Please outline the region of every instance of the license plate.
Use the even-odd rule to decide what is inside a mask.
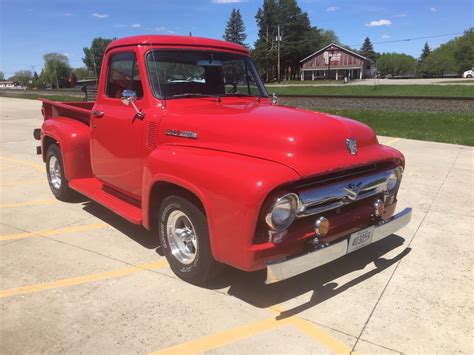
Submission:
[[[354,233],[350,235],[348,246],[347,253],[351,253],[352,252],[368,245],[371,244],[374,228],[373,226],[368,228],[367,228]]]

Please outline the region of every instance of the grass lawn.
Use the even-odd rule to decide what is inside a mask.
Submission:
[[[474,115],[466,113],[441,113],[407,112],[393,112],[362,110],[326,110],[328,112],[357,120],[362,122],[368,125],[375,130],[376,134],[381,135],[429,141],[433,141],[440,142],[474,146]]]
[[[303,87],[270,87],[268,92],[275,92],[281,95],[351,95],[374,96],[435,96],[466,97],[474,97],[474,86],[466,85],[396,85],[362,86],[349,86]]]
[[[83,97],[70,96],[56,95],[32,94],[22,94],[20,93],[18,94],[0,93],[0,97],[10,97],[15,98],[26,99],[35,100],[39,98],[44,98],[49,100],[56,101],[71,102],[84,101]]]

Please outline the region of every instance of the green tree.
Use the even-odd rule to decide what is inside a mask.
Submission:
[[[245,41],[247,37],[245,32],[245,28],[239,9],[233,9],[227,24],[223,38],[227,41],[235,43],[246,46]]]
[[[30,80],[32,83],[33,78],[33,74],[32,71],[28,70],[19,70],[14,73],[14,74],[10,79],[10,80],[18,82],[21,86],[25,86],[26,87],[31,85]]]
[[[313,52],[318,50],[332,43],[339,44],[340,44],[340,41],[338,37],[333,30],[326,30],[322,29],[317,31],[321,32],[320,33],[320,42],[318,47],[316,49],[316,46]]]
[[[69,64],[67,56],[59,53],[48,53],[43,56],[44,62],[44,67],[42,73],[40,77],[40,81],[48,84],[53,88],[62,88],[69,87],[69,80],[68,80],[72,70]]]
[[[5,76],[3,72],[1,70],[0,73],[0,81],[1,81],[5,80]]]
[[[416,69],[416,65],[417,61],[414,57],[404,54],[394,53],[383,53],[378,60],[378,70],[382,76],[392,75],[390,76],[409,75],[414,74]]]
[[[471,69],[474,65],[474,28],[471,28],[465,31],[464,35],[456,39],[456,48],[453,53],[458,66],[457,70],[459,74],[467,70]]]
[[[297,73],[300,65],[299,61],[316,49],[308,46],[308,43],[313,43],[320,41],[320,36],[316,33],[317,29],[311,27],[308,14],[302,11],[295,0],[264,0],[263,6],[258,9],[256,16],[257,24],[259,28],[258,38],[255,44],[255,49],[252,53],[259,69],[263,74],[264,78],[268,81],[278,76],[277,69],[277,53],[278,45],[277,41],[278,27],[280,27],[281,44],[280,45],[282,76],[287,78],[294,77]]]
[[[75,68],[73,71],[77,79],[78,80],[91,79],[95,78],[94,72],[84,67],[79,67],[81,68]]]
[[[366,37],[363,43],[359,52],[361,55],[367,58],[374,60],[376,59],[376,54],[374,50],[373,46],[369,38],[370,37]]]
[[[431,48],[430,48],[428,43],[426,41],[425,44],[422,50],[422,52],[419,59],[417,63],[417,76],[422,77],[428,77],[433,75],[433,73],[429,71],[425,63],[426,63],[427,58],[430,56],[431,52]]]
[[[454,54],[457,48],[456,41],[452,40],[442,45],[436,49],[431,52],[429,56],[427,56],[423,63],[423,68],[424,72],[433,73],[431,75],[442,76],[446,73],[456,73],[458,70],[458,65],[455,58]]]
[[[103,57],[107,47],[114,39],[109,39],[98,37],[99,38],[94,38],[92,42],[90,47],[83,48],[84,56],[82,59],[87,68],[94,73],[96,78],[98,79],[100,75],[102,65]]]

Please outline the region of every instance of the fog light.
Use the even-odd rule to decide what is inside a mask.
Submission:
[[[317,238],[326,236],[329,231],[330,224],[328,220],[324,217],[321,217],[317,219],[315,223],[315,231]]]
[[[374,214],[376,217],[380,217],[383,215],[385,208],[384,202],[380,199],[377,199],[374,203]]]

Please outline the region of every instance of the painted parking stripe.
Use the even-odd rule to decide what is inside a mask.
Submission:
[[[48,282],[0,291],[0,298],[10,297],[25,294],[30,294],[42,291],[67,287],[89,283],[107,279],[121,277],[148,270],[154,270],[166,267],[168,265],[165,259],[152,263],[143,264],[127,268],[94,274],[87,275]]]
[[[1,156],[0,155],[0,159],[6,161],[16,163],[20,165],[27,166],[31,167],[38,171],[42,173],[45,173],[45,166],[42,164],[36,163],[32,161],[25,160],[21,160],[7,157]]]
[[[393,139],[392,139],[385,143],[382,144],[385,145],[389,146],[400,140],[400,138],[395,138]]]
[[[191,354],[200,353],[221,347],[256,335],[273,329],[288,323],[288,319],[282,320],[277,320],[274,318],[268,318],[263,320],[241,326],[199,338],[195,340],[164,349],[150,354]]]
[[[60,202],[56,199],[52,198],[48,199],[44,199],[27,201],[12,203],[0,204],[0,208],[12,208],[25,207],[34,206],[49,205],[58,203]]]
[[[108,224],[104,223],[95,223],[93,224],[67,227],[55,229],[46,230],[42,230],[30,232],[19,233],[4,235],[0,236],[0,241],[4,241],[21,239],[28,238],[41,237],[59,235],[70,233],[80,232],[101,229],[108,227]]]
[[[0,185],[3,187],[21,186],[26,185],[30,185],[39,184],[43,183],[44,185],[46,183],[46,179],[28,179],[24,180],[18,180],[4,181],[0,181]]]

